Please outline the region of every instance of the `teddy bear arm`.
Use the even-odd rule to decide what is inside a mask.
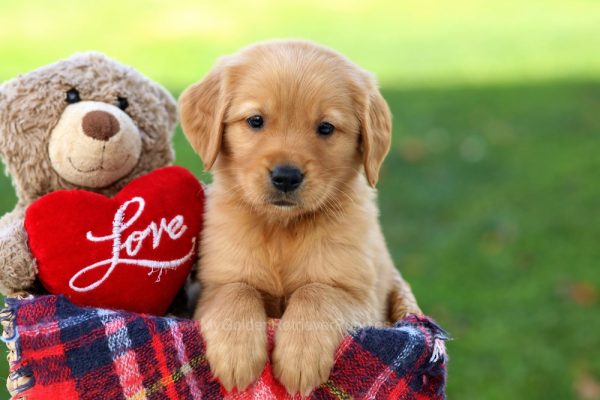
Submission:
[[[0,220],[0,292],[5,295],[29,289],[33,286],[37,273],[37,267],[36,262],[32,255],[28,245],[28,236],[24,226],[24,210],[17,209],[12,212],[5,214]]]

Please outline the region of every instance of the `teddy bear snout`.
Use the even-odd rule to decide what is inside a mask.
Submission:
[[[100,188],[109,186],[131,172],[136,166],[141,156],[143,147],[142,136],[134,120],[126,113],[114,105],[103,102],[93,101],[80,101],[65,108],[59,120],[51,132],[48,144],[48,150],[51,166],[58,175],[69,183],[90,188]]]
[[[107,141],[118,133],[120,129],[120,125],[118,120],[113,115],[108,112],[100,110],[96,110],[86,113],[82,120],[82,129],[85,135],[97,140],[103,141]]]

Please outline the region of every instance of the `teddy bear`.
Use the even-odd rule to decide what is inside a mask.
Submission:
[[[38,281],[38,263],[30,248],[30,239],[24,223],[27,209],[43,196],[56,191],[80,189],[110,197],[114,195],[138,177],[172,163],[174,155],[171,141],[177,119],[176,102],[166,89],[130,68],[95,52],[75,54],[69,58],[16,77],[0,86],[0,156],[12,181],[18,200],[15,208],[0,219],[0,292],[6,295],[23,291],[31,293],[44,290]]]

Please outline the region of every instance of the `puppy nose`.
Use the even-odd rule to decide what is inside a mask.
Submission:
[[[274,168],[271,173],[271,181],[273,185],[276,189],[285,193],[293,191],[299,187],[303,180],[304,176],[302,172],[297,168],[292,166],[286,165],[281,165]]]
[[[97,110],[88,112],[83,118],[82,123],[83,132],[91,138],[103,141],[107,141],[119,132],[120,128],[118,120],[108,112],[99,110]]]

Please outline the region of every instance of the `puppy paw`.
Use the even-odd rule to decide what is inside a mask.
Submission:
[[[265,329],[259,326],[245,326],[237,327],[233,324],[224,323],[219,329],[207,327],[202,330],[206,345],[206,357],[213,374],[228,391],[235,389],[242,391],[259,378],[265,366],[267,359],[267,341]]]
[[[274,375],[292,396],[297,393],[307,396],[316,388],[327,381],[333,365],[335,352],[342,336],[333,332],[290,330],[280,329],[277,333],[275,347],[272,354],[273,370]]]

